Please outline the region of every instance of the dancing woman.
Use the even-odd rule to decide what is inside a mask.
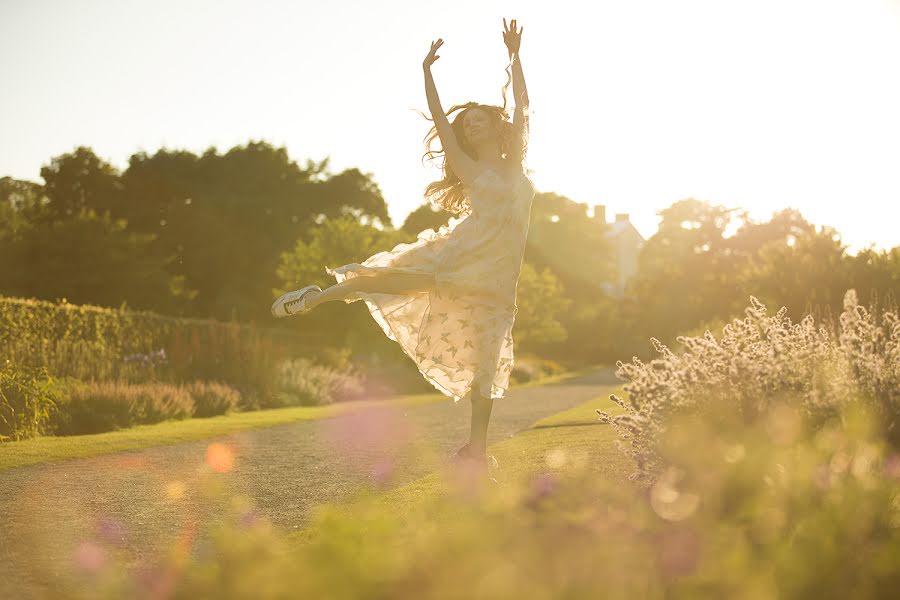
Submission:
[[[472,416],[469,442],[457,451],[457,457],[485,467],[486,436],[494,400],[504,398],[513,365],[513,326],[517,312],[516,295],[535,190],[524,170],[528,131],[528,98],[519,55],[521,32],[513,19],[508,26],[504,18],[503,38],[509,53],[515,108],[511,123],[506,111],[506,85],[503,90],[503,107],[472,102],[453,106],[446,114],[442,108],[430,69],[444,40],[434,41],[423,63],[427,101],[434,125],[426,137],[426,155],[435,156],[429,145],[438,136],[444,153],[443,178],[428,185],[425,197],[455,215],[437,231],[429,229],[418,234],[417,240],[374,255],[361,262],[326,269],[338,282],[324,290],[313,284],[277,298],[271,310],[278,318],[308,312],[326,301],[363,302],[389,339],[398,342],[428,382],[456,402],[471,393]],[[460,110],[451,123],[447,117]]]

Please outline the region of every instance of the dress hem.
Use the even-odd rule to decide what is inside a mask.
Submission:
[[[462,394],[458,395],[432,379],[420,367],[415,355],[411,354],[407,347],[399,343],[399,339],[383,310],[372,296],[379,295],[395,296],[400,294],[380,294],[368,292],[356,292],[346,298],[345,303],[350,303],[362,300],[366,303],[368,309],[374,317],[377,313],[376,321],[390,340],[397,342],[403,351],[413,362],[419,372],[425,380],[443,394],[449,397],[456,403],[471,393],[476,384],[474,382],[467,387]],[[405,270],[401,268],[392,267],[372,268],[355,262],[335,269],[326,267],[326,272],[335,277],[338,283],[347,279],[347,273],[369,270],[378,271],[395,271],[410,272],[415,270]],[[493,396],[493,384],[491,384],[491,392],[486,396],[483,391],[478,392],[484,397],[490,396],[491,401],[505,399],[507,389],[502,388],[502,394],[498,396]],[[427,318],[428,312],[423,317],[423,322]]]

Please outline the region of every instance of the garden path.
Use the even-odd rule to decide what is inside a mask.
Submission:
[[[395,408],[377,407],[330,418],[239,432],[222,438],[0,471],[0,597],[44,597],[64,588],[75,567],[89,569],[104,560],[101,548],[118,547],[131,565],[150,563],[157,553],[178,543],[192,545],[206,523],[222,514],[233,498],[246,498],[254,509],[247,517],[264,516],[286,531],[301,528],[316,504],[347,500],[362,488],[399,486],[419,478],[441,466],[468,437],[470,407],[467,400],[456,404],[449,400],[415,407]],[[589,373],[536,386],[509,389],[507,398],[495,402],[488,437],[488,446],[520,432],[542,418],[603,395],[621,383],[610,368],[600,368]]]

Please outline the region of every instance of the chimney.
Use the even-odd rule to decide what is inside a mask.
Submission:
[[[599,223],[606,224],[606,206],[601,204],[594,206],[594,217]]]
[[[629,220],[629,214],[627,213],[617,213],[616,216],[616,222],[628,222]]]

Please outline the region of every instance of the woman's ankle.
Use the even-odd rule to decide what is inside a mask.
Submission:
[[[468,454],[479,457],[486,455],[486,444],[481,444],[469,442]]]
[[[320,292],[314,290],[309,293],[306,299],[305,305],[307,308],[307,310],[312,310],[324,301],[319,299],[325,294],[325,290]]]

